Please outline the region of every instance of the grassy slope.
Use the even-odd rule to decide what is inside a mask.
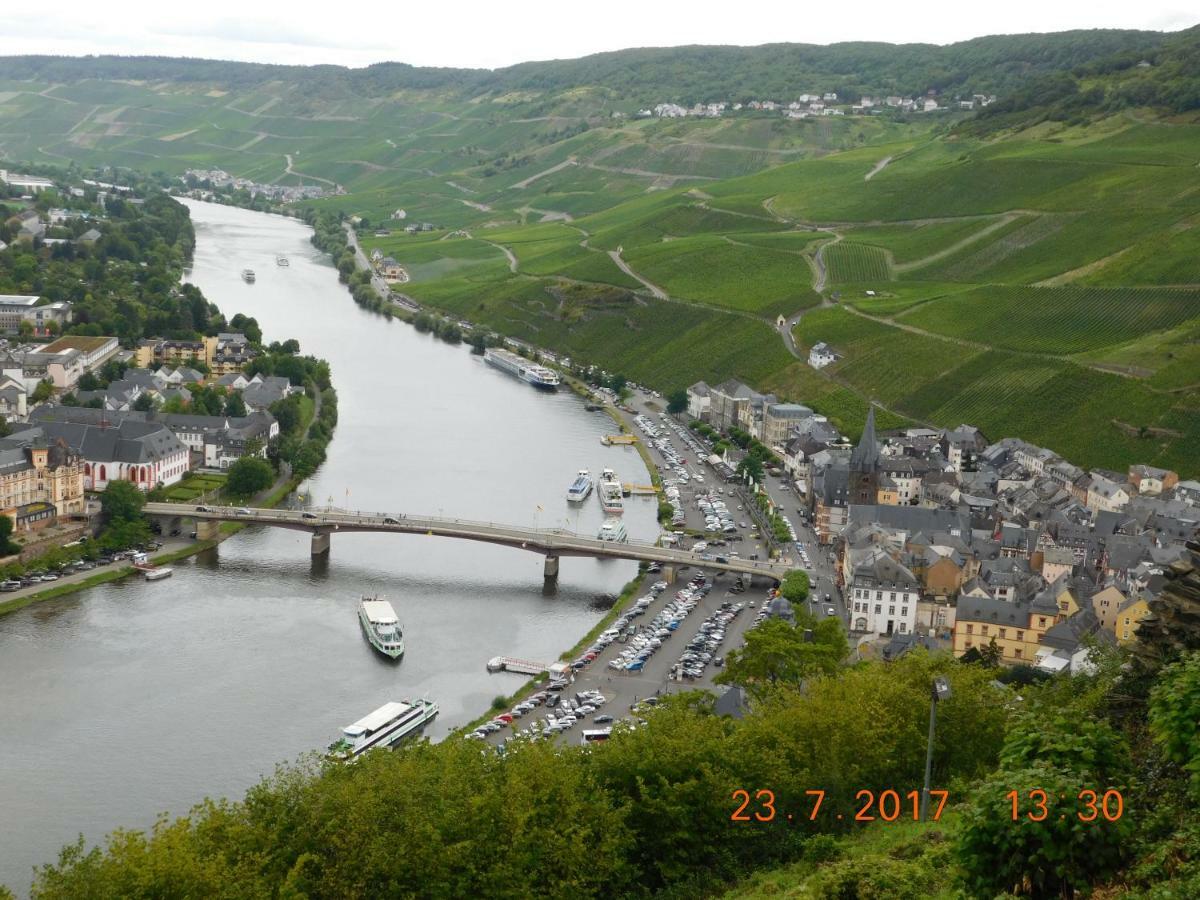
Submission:
[[[176,171],[186,165],[214,165],[263,179],[282,178],[286,152],[298,171],[345,182],[353,193],[321,202],[378,219],[403,206],[412,219],[468,229],[473,238],[393,237],[373,242],[409,266],[413,296],[494,328],[562,349],[664,388],[734,375],[819,407],[854,432],[868,396],[884,401],[897,414],[948,426],[971,417],[991,435],[1014,434],[1055,447],[1080,461],[1118,466],[1136,459],[1200,471],[1193,443],[1200,401],[1195,378],[1198,272],[1200,125],[1121,116],[1069,127],[1046,122],[1017,134],[928,138],[932,118],[906,124],[852,120],[796,123],[774,118],[666,121],[585,119],[589,98],[556,98],[560,114],[535,116],[492,102],[466,105],[430,91],[417,99],[315,101],[306,108],[280,84],[213,97],[203,89],[88,82],[60,87],[22,83],[0,105],[0,144],[8,156],[54,154]],[[813,248],[829,235],[795,226],[841,230],[845,240],[825,250],[829,282],[842,301],[882,320],[860,335],[825,313],[803,320],[798,343],[827,338],[847,356],[828,372],[816,374],[789,358],[770,325],[775,316],[810,308]],[[634,270],[689,306],[654,301],[602,251],[619,249]],[[542,222],[547,213],[569,214],[568,224]],[[519,273],[513,275],[501,247],[516,255]],[[49,102],[28,92],[45,88],[58,100]],[[1141,376],[1122,379],[1099,368]],[[884,156],[892,161],[866,179]]]

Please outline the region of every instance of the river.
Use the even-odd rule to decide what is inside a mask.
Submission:
[[[308,535],[283,530],[248,529],[206,553],[175,565],[175,577],[155,584],[130,579],[30,607],[0,619],[0,883],[25,894],[33,865],[54,860],[60,847],[82,833],[91,844],[115,827],[147,827],[159,813],[182,814],[204,797],[237,797],[282,762],[328,743],[341,727],[390,699],[423,694],[439,701],[442,713],[428,732],[436,739],[486,709],[494,696],[516,688],[519,677],[485,673],[486,659],[501,654],[551,661],[603,615],[596,596],[616,593],[637,571],[633,562],[563,558],[557,588],[544,589],[540,555],[440,537],[335,534],[328,559],[310,560]],[[578,469],[612,467],[627,481],[649,477],[636,450],[599,444],[612,420],[586,411],[571,393],[543,394],[455,347],[357,308],[301,222],[233,208],[189,202],[198,235],[191,280],[229,317],[238,311],[257,318],[267,340],[298,338],[303,351],[329,359],[339,397],[340,421],[325,464],[313,479],[313,498],[356,509],[450,515],[515,524],[568,526],[593,535],[604,517],[595,498],[570,511],[563,494]],[[392,599],[404,628],[407,653],[397,666],[377,657],[361,636],[354,612],[358,597],[373,591]],[[656,535],[654,501],[634,498],[624,515],[632,538]],[[258,272],[253,286],[238,277],[245,266]],[[288,255],[290,266],[276,266],[277,253]]]

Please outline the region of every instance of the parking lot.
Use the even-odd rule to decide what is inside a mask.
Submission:
[[[640,594],[621,618],[578,659],[572,675],[550,690],[540,691],[534,703],[518,713],[516,709],[501,713],[494,729],[482,738],[498,746],[520,733],[574,743],[582,742],[584,731],[608,728],[614,721],[636,715],[633,706],[655,704],[658,698],[679,691],[714,687],[713,679],[722,669],[726,652],[742,645],[745,633],[762,612],[769,586],[760,580],[743,591],[737,576],[717,575],[690,568],[682,572],[675,584],[667,586],[655,572],[645,576]],[[584,709],[571,716],[564,712],[564,704]]]
[[[727,651],[743,646],[745,633],[763,618],[773,582],[705,572],[703,562],[721,557],[766,558],[771,546],[761,536],[766,525],[742,484],[725,480],[724,473],[708,463],[710,451],[704,440],[675,418],[663,414],[655,397],[638,392],[631,401],[635,413],[619,412],[630,431],[638,435],[663,480],[663,496],[676,511],[668,531],[677,547],[694,551],[695,566],[678,569],[675,584],[667,584],[655,570],[645,577],[633,602],[604,634],[571,664],[570,674],[498,715],[477,732],[477,739],[499,747],[518,736],[581,744],[623,719],[637,719],[641,711],[670,693],[701,688],[724,690],[712,681],[722,669]],[[827,548],[818,547],[815,534],[801,513],[802,501],[785,478],[768,478],[764,487],[794,530],[793,539],[779,549],[810,574],[809,612],[818,618],[831,613],[847,621]]]

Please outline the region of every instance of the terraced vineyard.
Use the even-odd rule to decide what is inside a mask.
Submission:
[[[1145,288],[1140,289],[1067,287],[1051,288],[987,286],[929,302],[900,315],[897,320],[936,333],[1018,351],[1057,354],[1074,354],[1124,342],[1146,333],[1170,329],[1200,316],[1200,290]]]
[[[891,277],[891,270],[886,251],[878,247],[843,241],[826,246],[822,256],[828,268],[829,280],[831,284],[862,283],[888,281]]]

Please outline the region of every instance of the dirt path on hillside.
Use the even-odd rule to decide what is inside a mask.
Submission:
[[[939,251],[924,258],[902,264],[896,264],[893,268],[896,274],[920,268],[947,257],[1006,226],[1020,217],[1020,213],[1011,212],[1003,215],[999,220]]]
[[[510,270],[513,274],[517,274],[519,269],[518,259],[510,249],[503,245],[483,239],[479,239],[485,243],[502,251],[507,258]]]
[[[512,189],[525,189],[536,180],[559,171],[570,166],[577,165],[576,157],[572,156],[565,160],[545,170],[535,174],[512,185]]]
[[[285,154],[286,164],[285,174],[309,179],[330,185],[335,188],[339,186],[335,182],[322,178],[297,171],[293,167],[293,158],[291,154]]]
[[[625,274],[639,282],[653,294],[657,299],[667,300],[671,299],[665,290],[647,280],[633,270],[622,258],[620,249],[612,251],[608,251],[608,255]]]
[[[875,164],[875,165],[869,172],[864,175],[864,181],[870,181],[876,174],[884,169],[893,160],[893,156],[887,156]]]

